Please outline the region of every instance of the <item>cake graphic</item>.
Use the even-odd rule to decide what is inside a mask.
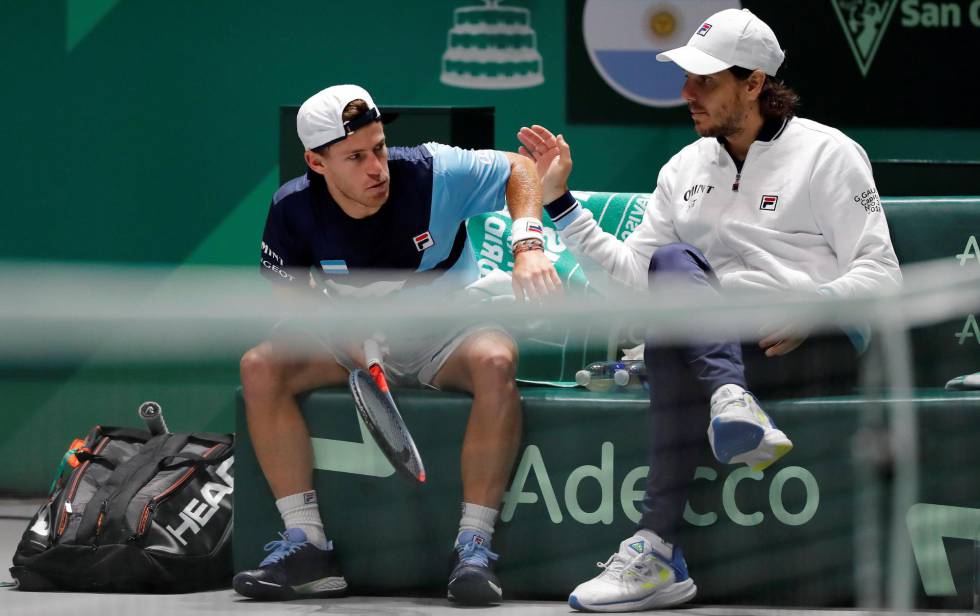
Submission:
[[[544,82],[542,60],[537,48],[537,35],[531,27],[530,11],[524,8],[500,6],[499,0],[485,0],[485,5],[462,7],[454,10],[453,26],[448,35],[447,48],[442,58],[440,82],[452,86],[475,89],[512,89],[536,86]]]

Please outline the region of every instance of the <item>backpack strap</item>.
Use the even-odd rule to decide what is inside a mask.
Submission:
[[[137,429],[121,427],[101,427],[100,432],[102,436],[106,436],[110,438],[118,438],[145,443],[150,440],[152,436],[149,431]]]
[[[176,455],[164,457],[159,461],[160,469],[188,466],[195,464],[213,464],[224,460],[233,453],[233,436],[229,434],[207,433],[193,433],[188,435],[188,441],[202,441],[206,443],[212,443],[218,447],[216,452],[206,457],[192,452],[182,452]]]
[[[178,453],[186,445],[188,434],[167,434],[151,437],[137,453],[116,467],[111,475],[93,496],[86,507],[76,535],[76,543],[93,544],[104,541],[111,542],[112,538],[107,536],[107,523],[114,525],[123,518],[132,496],[157,472],[157,465],[160,458]],[[96,537],[96,531],[100,529],[100,514],[102,518],[101,536]]]
[[[116,464],[102,455],[94,454],[90,451],[84,450],[79,450],[74,453],[74,455],[79,462],[93,461],[101,463],[113,470],[116,468]]]
[[[185,452],[172,456],[163,457],[159,463],[159,469],[170,469],[185,466],[190,466],[198,464],[211,465],[226,459],[233,453],[233,449],[229,446],[223,446],[217,453],[206,457],[196,453]]]
[[[234,441],[234,434],[228,434],[205,432],[196,432],[189,435],[191,439],[223,444],[231,446]]]

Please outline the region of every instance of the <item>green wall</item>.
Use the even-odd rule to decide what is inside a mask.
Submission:
[[[266,209],[277,182],[278,110],[331,83],[358,82],[383,105],[491,105],[497,108],[497,146],[513,150],[515,131],[522,125],[539,122],[565,134],[575,149],[575,189],[642,191],[651,189],[660,165],[695,136],[689,126],[569,126],[565,121],[565,3],[553,0],[512,0],[508,4],[530,9],[544,63],[545,84],[533,88],[504,91],[466,90],[440,84],[439,68],[454,10],[477,0],[374,0],[367,11],[359,3],[282,1],[6,0],[0,3],[0,178],[0,260],[94,261],[181,264],[251,264],[255,260]],[[14,457],[26,447],[50,449],[51,465],[69,441],[95,423],[129,423],[142,399],[161,397],[175,429],[233,430],[232,389],[237,380],[235,356],[220,365],[201,365],[191,358],[177,366],[116,366],[96,357],[57,367],[0,365],[0,452]],[[876,158],[907,157],[978,159],[980,131],[854,129],[846,129]]]
[[[538,122],[565,133],[574,147],[576,189],[638,191],[651,189],[660,165],[695,136],[689,127],[569,125],[565,124],[565,3],[552,0],[513,0],[507,4],[529,8],[544,64],[545,84],[532,88],[506,91],[464,90],[439,83],[439,66],[454,8],[479,3],[474,0],[376,0],[366,18],[352,19],[341,2],[234,2],[227,0],[150,2],[139,0],[7,0],[0,4],[0,43],[4,92],[0,99],[0,168],[4,223],[0,238],[0,257],[24,259],[84,259],[184,263],[237,212],[241,215],[226,242],[198,258],[209,262],[246,263],[253,261],[276,166],[277,106],[297,102],[327,84],[352,81],[365,85],[382,105],[477,104],[497,107],[497,147],[515,148],[514,132],[525,123]],[[848,129],[876,157],[979,158],[980,130],[882,130]],[[841,96],[841,105],[855,104]]]

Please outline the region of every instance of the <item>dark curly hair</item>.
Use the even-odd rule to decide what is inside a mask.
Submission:
[[[765,81],[758,100],[762,115],[767,119],[772,118],[782,120],[795,115],[796,110],[800,103],[800,96],[781,80],[769,75],[765,75]],[[734,66],[728,69],[740,82],[746,80],[755,71],[738,66]]]

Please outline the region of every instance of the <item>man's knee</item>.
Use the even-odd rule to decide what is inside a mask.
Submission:
[[[516,345],[510,337],[496,333],[472,348],[467,361],[474,384],[486,381],[501,382],[513,382],[516,373],[518,353]]]
[[[247,351],[240,360],[240,373],[244,395],[247,400],[257,397],[262,397],[281,393],[285,388],[284,370],[281,361],[274,357],[266,345],[260,345]]]
[[[673,272],[680,273],[688,271],[704,271],[708,269],[707,260],[698,248],[686,243],[673,243],[661,247],[654,251],[649,268],[650,272]]]
[[[513,380],[516,373],[517,359],[517,351],[512,342],[501,343],[487,348],[476,355],[475,360],[476,367],[483,373],[490,374],[502,378]]]

